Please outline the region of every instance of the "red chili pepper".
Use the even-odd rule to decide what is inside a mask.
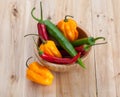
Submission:
[[[38,29],[38,33],[44,40],[48,40],[48,37],[46,27],[44,23],[43,22],[43,18],[42,9],[42,5],[40,1],[40,5],[41,9],[40,7],[41,11],[41,18],[39,19],[34,16],[33,13],[35,9],[35,8],[32,9],[31,14],[34,19],[38,21],[37,27]]]
[[[40,37],[41,35],[44,40],[48,40],[48,34],[47,36],[46,26],[44,24],[40,23],[38,23],[37,25],[38,31],[38,35],[39,33]]]
[[[78,58],[79,58],[81,53],[79,52],[77,55],[72,58],[60,58],[51,56],[47,54],[41,53],[40,52],[40,57],[45,60],[53,63],[57,63],[62,65],[63,64],[70,64],[76,62]]]

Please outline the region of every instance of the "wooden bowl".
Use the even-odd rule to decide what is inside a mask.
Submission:
[[[79,66],[80,65],[76,63],[70,64],[65,65],[67,64],[60,64],[52,63],[42,59],[42,57],[41,59],[36,51],[35,52],[35,53],[37,57],[39,62],[45,66],[49,68],[47,69],[49,69],[56,72],[64,72],[72,70]],[[79,26],[78,28],[77,26],[78,33],[79,31],[79,38],[78,36],[79,40],[81,38],[89,37],[90,36],[87,30],[85,29],[81,26]],[[89,53],[91,49],[81,58],[83,62],[85,61],[88,56]],[[40,43],[40,39],[39,38],[37,43],[38,45],[39,46],[41,42]]]

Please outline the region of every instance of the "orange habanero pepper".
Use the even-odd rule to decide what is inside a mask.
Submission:
[[[58,29],[62,30],[61,31],[64,35],[69,41],[73,41],[77,39],[78,37],[78,32],[76,28],[77,28],[77,24],[76,21],[75,21],[72,19],[67,19],[68,16],[71,17],[73,16],[66,15],[64,20],[61,20],[60,23],[59,21],[57,25]]]
[[[58,58],[62,57],[61,53],[60,52],[57,48],[54,42],[55,41],[50,40],[46,40],[46,42],[41,44],[39,48],[40,50],[47,54],[52,55],[50,56],[60,57]]]
[[[30,58],[33,58],[31,57],[27,60],[26,65],[28,67],[26,73],[26,77],[30,80],[36,83],[43,85],[48,85],[52,84],[52,82],[54,78],[51,72],[50,73],[50,69],[49,71],[45,66],[40,65],[38,62],[32,62],[32,63],[28,65],[27,63]]]

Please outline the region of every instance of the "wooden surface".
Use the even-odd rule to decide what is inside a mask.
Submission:
[[[25,62],[27,58],[34,55],[32,38],[24,38],[23,36],[28,33],[36,33],[37,31],[36,25],[37,21],[33,20],[30,14],[32,7],[36,7],[35,15],[39,17],[39,0],[0,0],[0,97],[120,97],[120,38],[120,0],[42,0],[43,4],[44,16],[45,19],[50,18],[55,24],[67,14],[73,15],[75,20],[89,31],[91,35],[95,37],[100,36],[106,37],[108,44],[94,47],[91,52],[89,57],[85,62],[87,68],[88,69],[84,70],[80,67],[77,69],[67,73],[57,73],[53,72],[55,78],[53,84],[50,86],[44,86],[38,85],[26,79],[25,74],[26,67]]]

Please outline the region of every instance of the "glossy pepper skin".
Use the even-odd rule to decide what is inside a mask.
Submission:
[[[52,84],[52,80],[53,82],[54,77],[50,71],[45,67],[41,65],[37,62],[33,62],[30,64],[29,65],[26,72],[26,77],[30,80],[36,83],[43,85],[48,85]]]
[[[54,42],[55,41],[50,40],[45,41],[47,42],[41,44],[39,48],[40,50],[44,52],[44,53],[52,56],[61,58],[62,56],[58,49],[57,48]]]
[[[39,51],[40,57],[47,61],[54,63],[57,63],[61,65],[67,64],[68,65],[73,63],[77,61],[77,60],[80,56],[81,53],[80,52],[75,56],[72,58],[59,58],[52,56],[42,53],[40,52],[42,51]]]
[[[94,45],[96,41],[101,39],[104,40],[105,40],[105,37],[99,37],[93,38],[95,37],[88,37],[86,38],[78,39],[72,42],[71,42],[73,46],[78,46],[86,44],[87,45]]]
[[[45,40],[48,40],[48,37],[46,27],[44,24],[40,23],[38,23],[37,26],[38,30],[38,34]]]
[[[78,37],[78,32],[76,28],[77,28],[77,24],[76,21],[75,21],[72,19],[67,19],[68,15],[66,15],[64,20],[62,20],[59,22],[58,22],[57,26],[68,40],[71,41],[73,41],[77,39]]]

